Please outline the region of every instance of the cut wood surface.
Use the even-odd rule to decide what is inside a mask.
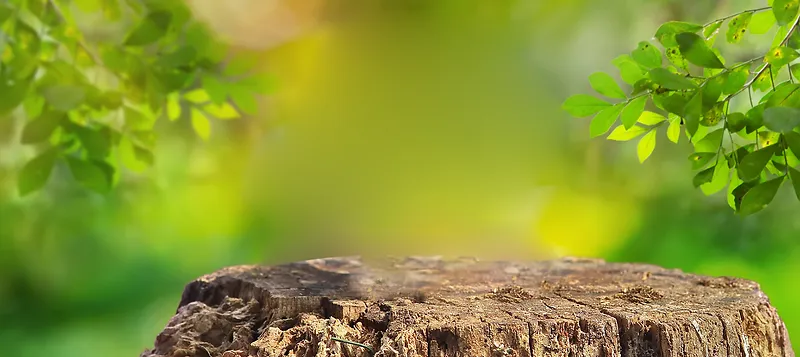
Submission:
[[[311,356],[675,356],[794,356],[784,324],[757,283],[741,279],[704,277],[650,265],[610,263],[598,260],[574,259],[531,262],[485,262],[472,259],[445,260],[433,257],[408,257],[366,263],[358,258],[330,258],[273,266],[235,266],[199,278],[186,286],[176,314],[156,339],[154,348],[143,353],[141,357],[174,356],[234,357]],[[364,344],[359,346],[334,339]]]

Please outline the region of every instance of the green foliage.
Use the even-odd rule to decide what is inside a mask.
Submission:
[[[618,56],[612,62],[619,71],[619,78],[629,86],[620,93],[618,83],[606,73],[596,73],[589,77],[593,89],[608,99],[583,94],[576,95],[564,101],[564,109],[577,117],[594,116],[590,125],[590,136],[597,137],[611,131],[606,138],[613,141],[628,141],[639,138],[637,153],[640,163],[650,157],[656,146],[657,132],[663,130],[670,142],[679,143],[682,131],[688,137],[694,151],[689,157],[691,169],[696,171],[692,183],[708,196],[725,189],[730,206],[742,215],[753,214],[767,207],[773,200],[784,181],[790,180],[800,200],[800,172],[796,167],[800,161],[800,84],[795,83],[800,74],[800,57],[799,0],[774,0],[772,6],[743,11],[702,25],[677,21],[667,22],[659,27],[654,36],[659,46],[643,40],[627,55]],[[739,45],[745,35],[762,35],[777,27],[776,36],[761,41],[771,46],[762,55],[745,61],[727,64],[716,37],[723,31],[726,45]]]
[[[263,93],[264,85],[244,58],[228,56],[226,46],[217,40],[204,25],[192,18],[191,13],[182,0],[9,0],[0,2],[0,120],[18,114],[26,119],[20,143],[33,146],[38,154],[20,169],[17,182],[19,195],[26,195],[44,187],[55,166],[68,169],[75,181],[93,191],[104,193],[113,188],[122,170],[145,171],[155,160],[153,153],[156,144],[154,126],[159,119],[188,120],[200,138],[209,140],[213,121],[235,119],[257,110],[256,94]],[[87,17],[97,21],[91,28],[84,27]],[[617,86],[616,98],[625,98],[624,92]],[[589,116],[597,112],[585,109],[579,112]]]

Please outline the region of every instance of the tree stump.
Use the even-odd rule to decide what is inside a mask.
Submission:
[[[649,265],[608,263],[599,260],[571,259],[537,262],[483,262],[473,259],[444,260],[437,258],[410,257],[367,264],[357,258],[330,258],[273,266],[237,266],[224,269],[191,282],[185,288],[177,313],[155,340],[155,347],[140,356],[268,357],[279,356],[523,356],[795,356],[784,324],[757,283],[740,279],[699,276]],[[332,338],[363,344],[357,345]]]

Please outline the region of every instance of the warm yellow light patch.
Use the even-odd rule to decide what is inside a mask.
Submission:
[[[611,199],[562,189],[555,192],[549,201],[544,206],[534,229],[537,237],[542,245],[548,246],[564,255],[597,257],[615,249],[625,242],[629,233],[636,229],[639,222],[639,214],[638,207],[628,198],[622,196]]]

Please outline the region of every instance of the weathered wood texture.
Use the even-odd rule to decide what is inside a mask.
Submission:
[[[608,263],[597,260],[568,259],[542,262],[483,262],[467,259],[445,261],[437,258],[407,258],[367,264],[356,258],[332,258],[275,266],[242,266],[226,268],[187,284],[176,314],[156,339],[154,349],[143,352],[142,357],[171,356],[237,357],[250,356],[369,356],[368,349],[331,340],[334,336],[372,346],[376,356],[649,356],[794,356],[784,324],[756,283],[740,279],[703,277],[649,265]]]

